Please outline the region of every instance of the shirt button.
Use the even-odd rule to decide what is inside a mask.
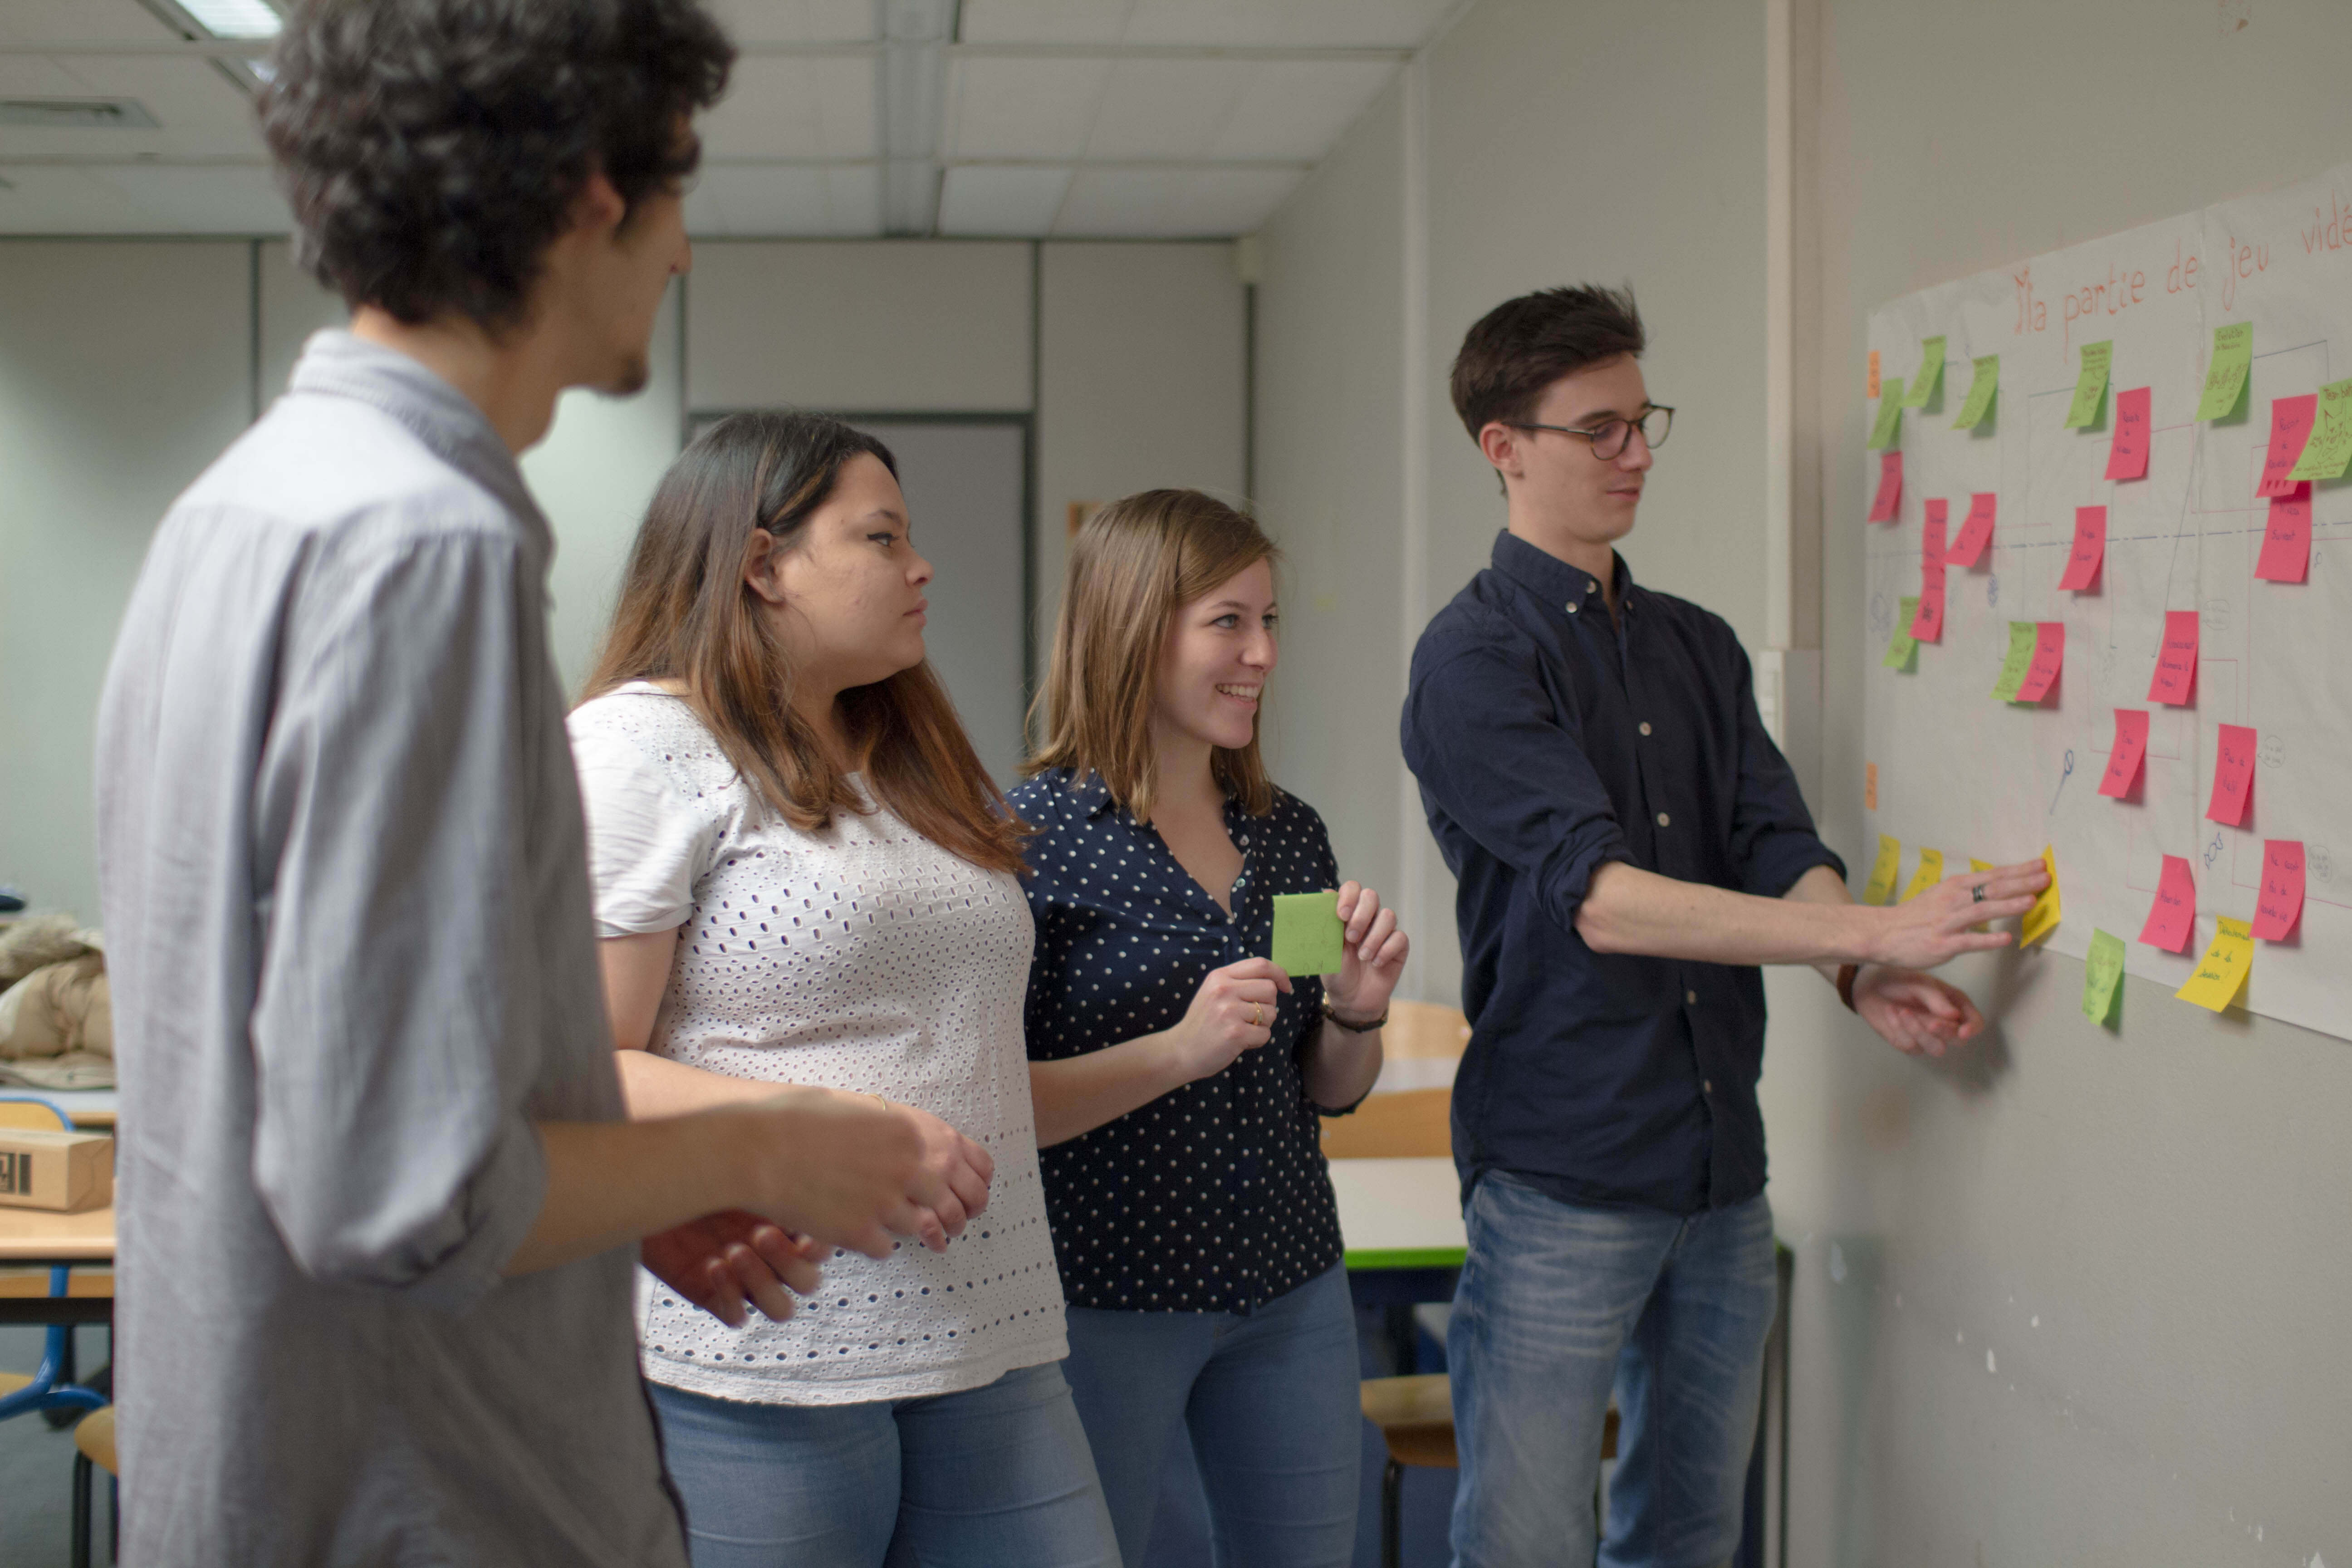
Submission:
[[[1703,1092],[1711,1095],[1713,1092],[1713,1088],[1711,1080],[1703,1080]]]
[[[1699,1002],[1698,994],[1695,989],[1686,990],[1685,998],[1687,1005],[1696,1005]]]
[[[1640,734],[1645,737],[1652,735],[1652,725],[1646,721],[1642,721],[1638,727]]]
[[[1571,601],[1566,606],[1567,613],[1573,615],[1578,613],[1579,605]]]
[[[1670,815],[1663,811],[1656,814],[1656,822],[1660,827],[1670,826]]]

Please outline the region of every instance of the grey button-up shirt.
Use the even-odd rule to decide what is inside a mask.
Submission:
[[[417,363],[338,331],[312,339],[283,399],[185,492],[162,522],[130,603],[100,707],[98,753],[100,877],[122,1080],[117,1362],[128,1563],[167,1564],[684,1564],[683,1542],[635,1364],[630,1248],[509,1280],[499,1271],[537,1217],[546,1179],[535,1121],[616,1119],[623,1114],[594,954],[582,813],[543,619],[551,536],[501,441],[474,405]]]

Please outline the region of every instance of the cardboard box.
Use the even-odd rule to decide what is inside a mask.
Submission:
[[[0,1129],[0,1205],[72,1213],[106,1207],[112,1202],[113,1140],[110,1135],[49,1130]]]

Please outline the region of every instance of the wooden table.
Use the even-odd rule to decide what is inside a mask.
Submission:
[[[24,1208],[0,1207],[0,1265],[46,1267],[58,1265],[108,1266],[115,1255],[115,1215],[111,1207],[68,1215]],[[112,1295],[73,1295],[58,1299],[44,1295],[0,1295],[0,1324],[103,1323],[111,1321]]]

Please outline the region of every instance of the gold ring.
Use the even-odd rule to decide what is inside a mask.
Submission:
[[[1259,1004],[1253,1002],[1253,1027],[1263,1027],[1262,1011]]]

